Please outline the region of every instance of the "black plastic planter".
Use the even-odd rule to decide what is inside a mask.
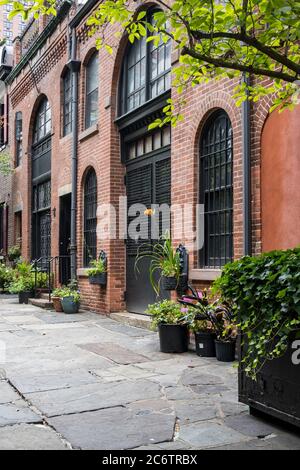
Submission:
[[[218,361],[225,362],[233,362],[235,359],[236,342],[234,341],[228,342],[224,342],[217,340],[215,340],[216,352],[216,357]]]
[[[160,351],[166,353],[183,353],[188,350],[189,338],[188,325],[160,324],[158,328],[159,333],[160,345]]]
[[[201,357],[215,357],[216,355],[216,351],[215,342],[216,336],[214,333],[206,332],[195,332],[195,334],[196,354]]]
[[[79,303],[74,301],[74,297],[72,296],[68,297],[65,297],[61,299],[61,302],[64,313],[69,314],[73,314],[78,313],[79,307]]]
[[[28,304],[29,299],[33,297],[34,295],[33,291],[22,291],[24,292],[19,292],[18,297],[19,295],[19,304]]]
[[[93,276],[89,276],[89,283],[95,285],[97,285],[106,286],[107,282],[107,273],[105,272]]]
[[[170,277],[162,276],[162,287],[164,290],[169,291],[176,290],[177,284],[177,278],[175,277]]]
[[[248,377],[240,366],[239,372],[239,401],[249,405],[251,413],[261,412],[291,424],[300,428],[300,347],[299,340],[292,334],[286,353],[280,358],[268,361],[258,373],[255,381]],[[240,360],[243,358],[243,347],[239,349]]]

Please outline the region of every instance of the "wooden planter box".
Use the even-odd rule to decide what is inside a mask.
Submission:
[[[254,381],[246,376],[244,372],[240,369],[239,374],[239,401],[249,405],[251,412],[259,411],[296,426],[300,428],[300,364],[296,364],[300,358],[300,353],[297,353],[295,337],[292,337],[288,349],[285,355],[280,358],[267,362],[263,368],[257,375],[257,381]],[[242,356],[243,352],[241,348],[239,352]]]

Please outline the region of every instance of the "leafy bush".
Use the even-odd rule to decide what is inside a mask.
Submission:
[[[0,288],[3,289],[7,289],[12,281],[14,277],[14,272],[12,268],[5,265],[4,263],[0,262]]]
[[[8,251],[8,257],[10,261],[14,261],[18,260],[21,256],[21,250],[19,246],[17,245],[10,247]]]
[[[152,316],[152,321],[151,328],[155,330],[157,326],[161,324],[183,324],[190,323],[193,315],[191,313],[188,308],[184,308],[177,303],[173,301],[167,300],[163,300],[163,301],[152,304],[148,306],[146,312]]]
[[[69,286],[63,286],[59,288],[57,288],[52,292],[52,296],[55,297],[63,298],[68,297],[73,297],[75,303],[80,301],[80,295],[79,291],[75,289],[71,286],[71,288],[69,284]]]
[[[224,297],[233,302],[235,309],[235,314],[238,319],[241,332],[246,345],[242,361],[242,365],[247,375],[255,379],[257,373],[267,361],[279,357],[285,353],[288,346],[291,333],[300,329],[300,248],[295,249],[269,252],[256,257],[245,257],[232,263],[227,264],[224,268],[221,276],[214,284],[214,291],[221,291]]]

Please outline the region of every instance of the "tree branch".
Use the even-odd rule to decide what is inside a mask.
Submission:
[[[275,78],[283,80],[290,83],[294,83],[297,79],[297,77],[279,71],[275,71],[256,67],[249,65],[245,65],[231,62],[224,60],[220,58],[214,58],[200,54],[200,53],[185,46],[182,50],[181,55],[188,55],[196,59],[218,67],[227,69],[236,70],[252,74],[264,76],[271,78]]]
[[[243,42],[247,45],[253,47],[275,61],[285,66],[292,71],[294,71],[298,76],[300,73],[300,65],[292,61],[285,56],[279,53],[272,48],[265,45],[255,38],[256,37],[251,37],[246,34],[239,33],[225,32],[216,32],[208,33],[196,30],[190,32],[196,40],[200,41],[203,39],[231,39]]]

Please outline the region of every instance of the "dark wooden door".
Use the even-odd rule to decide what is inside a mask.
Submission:
[[[130,228],[136,216],[135,211],[130,215],[130,208],[136,204],[143,204],[147,209],[154,205],[166,204],[170,205],[171,201],[171,173],[170,158],[169,151],[161,154],[127,166],[127,183],[128,225],[127,253],[126,274],[126,296],[127,310],[136,313],[144,314],[148,305],[159,300],[151,285],[149,278],[149,269],[150,259],[144,259],[138,264],[139,272],[137,273],[134,268],[137,253],[140,246],[144,243],[152,245],[156,241],[151,234],[151,217],[142,213],[140,219],[140,224],[137,230],[147,238],[139,238],[134,239],[130,238]],[[169,293],[165,292],[161,292],[160,298],[169,298]],[[162,234],[160,225],[158,237]]]
[[[67,284],[69,281],[71,276],[70,269],[70,240],[71,232],[70,234],[71,218],[71,193],[61,197],[60,200],[60,213],[59,244],[59,279],[61,284]]]

